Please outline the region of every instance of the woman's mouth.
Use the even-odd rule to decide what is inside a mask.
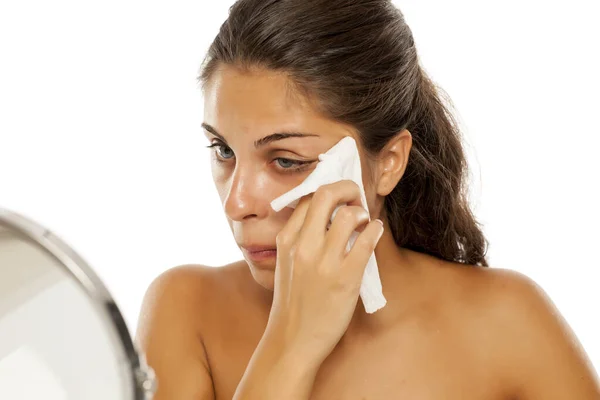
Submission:
[[[258,247],[242,247],[243,251],[247,256],[247,257],[253,261],[262,261],[274,258],[276,257],[277,252],[276,248],[269,249]]]

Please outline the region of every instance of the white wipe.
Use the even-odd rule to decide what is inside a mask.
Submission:
[[[355,140],[351,136],[346,136],[325,153],[318,156],[319,160],[313,172],[299,185],[272,201],[271,206],[275,211],[279,211],[285,207],[295,208],[301,197],[314,192],[321,186],[343,180],[352,180],[358,185],[361,191],[361,204],[369,212],[363,185],[360,159]],[[360,296],[367,313],[372,313],[385,306],[386,300],[383,294],[381,282],[374,251],[368,260],[360,288]],[[351,248],[359,234],[356,230],[351,236],[347,246],[347,251]],[[332,221],[342,204],[335,208],[331,217]]]

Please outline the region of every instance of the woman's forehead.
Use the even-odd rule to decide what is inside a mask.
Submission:
[[[227,68],[214,75],[212,81],[207,87],[204,98],[204,122],[215,128],[227,141],[237,139],[241,136],[246,140],[258,140],[265,136],[278,132],[303,132],[316,135],[327,141],[333,141],[349,135],[355,137],[355,130],[351,127],[326,118],[318,113],[313,106],[299,95],[290,95],[289,78],[281,74],[269,72],[244,73],[231,68]]]
[[[313,108],[309,105],[301,95],[291,93],[291,88],[290,78],[280,73],[264,70],[259,70],[248,72],[242,71],[234,67],[227,66],[219,68],[208,83],[204,94],[205,108],[220,110],[228,110],[232,109],[249,112],[286,114],[303,112],[308,113],[314,112]]]

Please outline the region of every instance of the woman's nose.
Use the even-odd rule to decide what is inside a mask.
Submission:
[[[260,219],[268,215],[269,200],[260,179],[255,173],[247,170],[233,174],[229,189],[224,200],[224,210],[229,219],[236,221],[241,221],[249,218],[256,217]]]

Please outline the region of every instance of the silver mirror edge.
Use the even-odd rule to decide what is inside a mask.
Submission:
[[[132,339],[121,313],[109,292],[97,275],[85,260],[81,257],[69,246],[62,240],[47,229],[37,223],[22,215],[4,208],[0,207],[0,225],[5,225],[19,232],[42,246],[51,256],[56,258],[81,285],[85,291],[103,306],[101,310],[104,316],[116,329],[117,335],[133,371],[132,375],[135,392],[135,400],[151,400],[156,390],[156,380],[154,372],[147,364],[144,356]]]

